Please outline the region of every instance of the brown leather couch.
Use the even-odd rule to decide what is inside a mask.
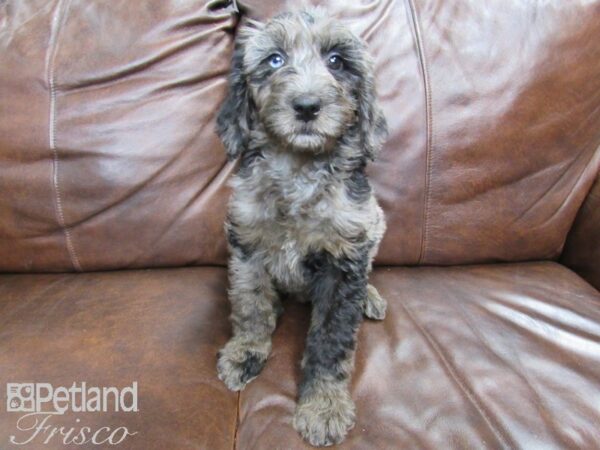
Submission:
[[[214,132],[215,111],[222,100],[236,28],[248,17],[262,20],[299,2],[201,0],[0,0],[0,272],[0,449],[114,448],[107,444],[63,445],[67,430],[127,427],[132,434],[114,449],[307,449],[291,426],[308,313],[305,305],[287,304],[274,338],[273,352],[263,373],[240,394],[229,392],[215,375],[215,354],[229,337],[225,243],[222,228],[228,192],[225,182],[233,171]],[[376,61],[379,94],[391,129],[389,142],[369,172],[389,224],[371,280],[390,305],[384,322],[365,322],[361,328],[352,391],[358,407],[358,422],[341,449],[599,449],[600,441],[600,0],[519,1],[515,0],[331,0],[325,4],[367,40]],[[22,413],[10,411],[6,383],[49,383],[56,387],[85,382],[90,386],[128,386],[137,381],[139,412],[76,413],[53,415],[31,442],[17,446],[35,431],[33,421],[18,423]]]

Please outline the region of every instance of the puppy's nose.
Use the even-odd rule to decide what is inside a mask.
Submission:
[[[320,111],[321,107],[321,102],[319,98],[314,96],[301,96],[303,97],[298,97],[293,100],[293,107],[296,112],[297,119],[307,122],[311,121],[316,119]]]

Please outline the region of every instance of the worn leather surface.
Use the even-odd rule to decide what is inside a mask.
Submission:
[[[232,449],[235,430],[237,399],[215,376],[216,353],[229,336],[228,307],[225,296],[225,270],[221,268],[179,268],[181,269],[83,274],[0,275],[0,387],[2,391],[0,410],[0,447],[4,450],[22,448],[38,450],[70,448],[169,449]],[[51,418],[49,425],[69,428],[91,427],[94,431],[102,427],[126,427],[135,434],[116,446],[103,445],[64,446],[59,435],[42,444],[49,433],[24,446],[10,445],[9,439],[12,434],[22,443],[32,432],[18,432],[16,422],[23,413],[6,411],[6,382],[51,383],[55,388],[85,382],[90,386],[122,388],[138,382],[139,412],[85,413],[68,412]],[[26,420],[23,429],[32,425]]]
[[[598,398],[600,394],[600,294],[571,271],[554,262],[443,268],[379,268],[371,277],[372,282],[388,301],[388,314],[383,323],[368,321],[360,329],[352,393],[357,405],[357,423],[340,449],[597,449],[600,445]],[[309,310],[303,305],[286,305],[273,345],[273,352],[264,372],[242,392],[237,440],[239,450],[271,449],[276,450],[309,449],[291,427],[299,376],[304,334],[308,328]]]
[[[12,0],[0,3],[0,225],[0,271],[87,270],[197,264],[225,264],[226,256],[222,225],[227,197],[226,180],[232,170],[213,131],[215,113],[224,91],[238,9],[246,16],[262,19],[299,2],[243,0],[239,2],[154,0],[147,2],[84,0]],[[390,125],[390,139],[370,174],[390,224],[377,261],[382,264],[447,264],[558,258],[576,214],[598,171],[600,136],[600,1],[545,2],[434,0],[377,1],[353,3],[332,0],[322,3],[365,38],[375,59],[380,97]]]
[[[598,448],[600,442],[598,400],[600,393],[600,294],[570,270],[553,262],[443,268],[377,268],[370,279],[388,301],[388,315],[383,322],[365,321],[360,330],[352,392],[358,408],[358,423],[340,449],[537,448]],[[1,275],[0,284],[0,387],[7,382],[48,382],[58,386],[84,381],[91,385],[122,387],[139,382],[139,413],[71,413],[53,418],[52,423],[70,428],[79,417],[83,426],[126,426],[137,433],[115,449],[263,449],[286,450],[307,448],[290,426],[299,380],[299,366],[309,319],[308,306],[287,302],[274,337],[273,352],[262,374],[239,395],[229,392],[216,377],[215,354],[229,336],[225,270],[221,268],[183,268],[175,269],[82,274]],[[20,413],[7,413],[3,403],[0,409],[0,447],[6,450],[18,447],[7,445]],[[33,450],[66,448],[54,443],[27,446]]]
[[[0,3],[0,247],[0,271],[84,270],[214,263],[225,261],[225,244],[222,231],[227,193],[223,182],[231,169],[213,129],[213,119],[224,92],[236,15],[228,2],[188,0],[117,1],[77,0],[40,1],[26,0]]]
[[[592,188],[579,212],[575,222],[567,240],[563,254],[561,258],[562,262],[576,271],[583,277],[598,289],[600,290],[600,176]]]

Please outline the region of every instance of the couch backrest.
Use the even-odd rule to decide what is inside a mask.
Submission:
[[[82,270],[222,263],[227,249],[221,234],[227,193],[223,182],[231,170],[213,128],[214,116],[224,92],[236,19],[234,5],[213,1],[183,0],[110,1],[88,0],[23,0],[1,4],[0,40],[0,270]]]
[[[567,238],[564,250],[561,256],[561,262],[577,272],[591,284],[600,290],[600,175],[596,180],[577,216],[573,226]]]
[[[295,1],[149,0],[144,2],[85,0],[25,0],[0,3],[0,271],[88,270],[224,263],[227,255],[222,229],[228,192],[225,183],[232,169],[213,130],[215,113],[224,93],[238,11],[261,20],[300,3]],[[438,0],[348,2],[339,0],[321,2],[366,39],[375,58],[380,99],[390,126],[391,136],[378,161],[368,169],[388,219],[388,230],[377,260],[381,264],[449,264],[557,258],[566,236],[600,166],[600,1],[578,0],[549,2]]]

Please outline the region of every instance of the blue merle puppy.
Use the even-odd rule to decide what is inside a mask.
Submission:
[[[280,295],[290,295],[312,303],[312,316],[302,363],[302,379],[293,425],[311,445],[324,446],[340,442],[354,425],[356,409],[347,389],[353,367],[357,330],[363,316],[383,320],[387,304],[367,281],[371,263],[385,230],[384,215],[374,196],[365,172],[368,161],[375,158],[387,135],[386,121],[377,103],[372,65],[364,43],[339,22],[327,16],[322,10],[314,9],[297,13],[285,13],[264,24],[255,23],[240,30],[234,51],[228,94],[218,115],[217,129],[230,159],[240,158],[238,173],[231,179],[232,192],[225,226],[231,255],[229,265],[232,338],[218,354],[218,377],[232,390],[239,391],[261,371],[271,350],[271,337],[282,309]]]

